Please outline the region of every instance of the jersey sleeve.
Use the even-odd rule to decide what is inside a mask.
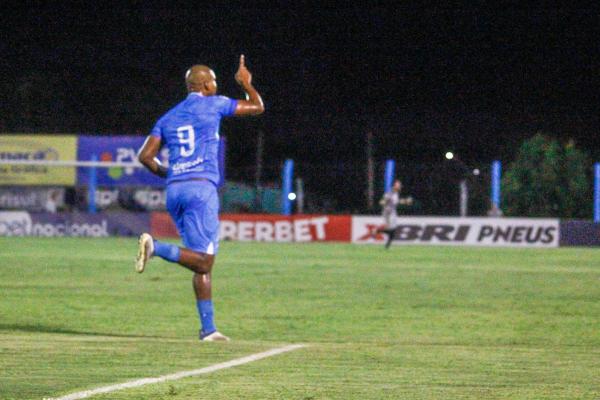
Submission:
[[[152,129],[149,135],[160,138],[162,137],[162,118],[159,120],[158,120]]]
[[[237,105],[238,101],[234,99],[229,98],[225,96],[219,96],[220,107],[220,111],[223,117],[224,116],[229,116],[234,115]]]

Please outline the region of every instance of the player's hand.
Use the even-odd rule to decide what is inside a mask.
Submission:
[[[238,70],[235,75],[235,81],[242,86],[251,85],[252,75],[245,65],[245,59],[244,55],[240,55],[240,61]]]

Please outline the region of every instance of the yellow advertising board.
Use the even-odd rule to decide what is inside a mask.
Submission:
[[[25,134],[8,134],[0,133],[0,161],[71,161],[76,160],[77,136],[60,134],[29,135]],[[0,185],[59,185],[72,186],[76,184],[76,167],[61,167],[42,165],[27,165],[23,164],[9,165],[2,163],[0,167]]]

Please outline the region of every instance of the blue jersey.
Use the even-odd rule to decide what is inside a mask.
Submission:
[[[169,152],[169,164],[167,176],[167,183],[195,178],[206,178],[216,185],[219,181],[220,175],[218,163],[219,129],[222,117],[233,115],[237,105],[237,101],[224,96],[204,96],[199,93],[193,92],[183,101],[170,110],[160,118],[152,130],[150,135],[161,138],[163,145],[167,145]]]

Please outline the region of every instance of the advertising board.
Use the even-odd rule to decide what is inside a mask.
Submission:
[[[1,134],[0,139],[0,160],[5,161],[71,161],[75,160],[76,155],[77,137],[73,135],[46,134],[40,135],[27,135]],[[58,185],[73,186],[75,182],[75,167],[53,167],[42,165],[28,165],[18,164],[14,165],[2,164],[0,168],[0,185]]]
[[[559,243],[560,228],[558,219],[512,218],[463,218],[441,217],[403,217],[398,219],[398,224],[393,244],[446,245],[529,247],[557,247]],[[352,243],[385,243],[385,235],[376,231],[383,227],[381,217],[369,216],[352,216]]]

